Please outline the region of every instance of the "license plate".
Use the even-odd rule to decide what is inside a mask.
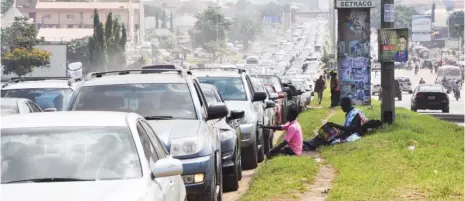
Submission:
[[[435,100],[435,96],[428,96],[428,99],[431,100]]]

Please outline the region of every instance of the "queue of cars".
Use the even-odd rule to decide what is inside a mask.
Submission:
[[[300,37],[295,42],[281,42],[268,52],[249,57],[236,65],[221,64],[199,68],[184,69],[173,64],[148,66],[138,69],[90,73],[84,78],[27,78],[13,79],[1,86],[2,107],[8,115],[2,115],[2,178],[3,193],[8,200],[53,200],[62,199],[85,200],[124,200],[215,201],[222,200],[223,191],[234,191],[238,189],[243,169],[255,169],[265,158],[265,153],[273,148],[274,131],[258,127],[260,124],[270,126],[285,123],[288,109],[294,107],[300,111],[304,110],[311,100],[314,81],[319,71],[319,51],[312,47],[322,38],[314,36]],[[309,26],[299,31],[301,35],[317,34]],[[19,191],[31,192],[18,195]]]

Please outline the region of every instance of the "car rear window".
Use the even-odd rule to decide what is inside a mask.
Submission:
[[[419,92],[444,92],[444,90],[442,86],[423,86],[419,87]]]

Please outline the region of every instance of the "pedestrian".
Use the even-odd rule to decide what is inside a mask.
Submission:
[[[363,112],[358,109],[353,107],[351,99],[348,97],[343,97],[340,102],[341,109],[346,113],[346,118],[343,125],[339,125],[333,122],[329,122],[322,126],[319,131],[317,136],[310,141],[303,142],[304,144],[305,150],[316,150],[319,146],[324,145],[331,145],[339,143],[348,142],[354,141],[360,139],[361,136],[363,136],[363,125],[368,121],[364,115]]]
[[[274,148],[269,151],[266,155],[268,159],[270,159],[278,155],[294,155],[299,156],[302,154],[303,146],[303,136],[300,124],[297,120],[298,115],[298,111],[293,108],[289,108],[287,118],[288,122],[283,125],[273,126],[267,126],[259,125],[259,127],[267,129],[278,130],[282,130],[287,131],[283,141]]]
[[[330,82],[331,100],[331,107],[335,107],[339,105],[340,94],[339,85],[337,78],[337,73],[333,71],[333,72],[330,73],[331,78]]]
[[[321,103],[323,95],[324,90],[326,87],[326,83],[323,75],[320,75],[319,79],[316,80],[314,90],[317,93],[318,97],[318,104],[321,105]]]

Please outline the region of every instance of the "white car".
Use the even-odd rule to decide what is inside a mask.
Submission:
[[[143,117],[133,113],[111,112],[71,112],[37,113],[21,115],[2,116],[1,141],[1,167],[2,175],[1,179],[2,197],[3,201],[60,201],[64,200],[87,201],[184,201],[186,197],[186,191],[181,176],[183,169],[180,161],[169,156],[164,145]]]
[[[399,77],[397,78],[396,78],[399,82],[401,90],[402,91],[406,91],[410,93],[411,95],[413,92],[411,80],[407,77]]]

